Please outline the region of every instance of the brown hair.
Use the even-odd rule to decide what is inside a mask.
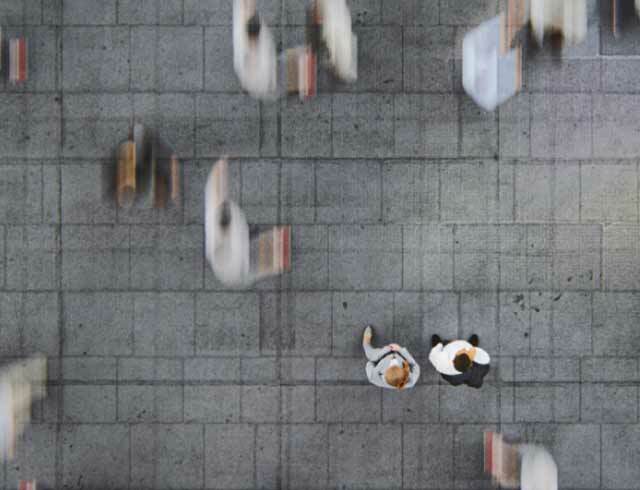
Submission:
[[[409,379],[410,373],[410,368],[407,362],[403,361],[402,367],[396,366],[391,366],[387,368],[384,375],[385,381],[390,385],[398,389],[402,389],[407,383]]]

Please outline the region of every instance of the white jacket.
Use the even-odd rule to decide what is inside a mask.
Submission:
[[[520,486],[521,490],[558,490],[557,466],[551,455],[547,450],[540,446],[528,444],[521,444],[519,448],[521,456],[521,477]]]
[[[330,55],[330,60],[337,74],[345,81],[353,81],[357,79],[357,41],[352,32],[351,15],[345,0],[318,0],[318,7],[322,21],[322,36]]]
[[[447,375],[458,375],[463,373],[455,369],[453,361],[457,353],[461,350],[466,350],[475,348],[469,342],[462,340],[458,340],[451,342],[444,346],[440,343],[433,347],[429,355],[429,360],[438,372]],[[487,352],[475,346],[476,353],[475,357],[472,361],[478,364],[490,364],[490,357]]]

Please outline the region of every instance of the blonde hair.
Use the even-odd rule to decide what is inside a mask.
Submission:
[[[396,366],[391,366],[386,369],[384,376],[385,381],[390,385],[398,389],[402,389],[407,383],[409,379],[410,373],[410,368],[407,362],[403,361],[402,367]]]

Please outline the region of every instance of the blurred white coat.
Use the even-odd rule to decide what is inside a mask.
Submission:
[[[520,444],[519,449],[521,456],[521,473],[520,486],[521,490],[558,490],[558,485],[557,466],[552,456],[547,450],[540,446],[529,444]]]
[[[317,6],[322,22],[322,36],[330,55],[330,60],[338,76],[346,81],[353,81],[357,79],[357,39],[352,32],[351,17],[350,12],[345,0],[317,0]]]
[[[538,43],[542,45],[545,31],[557,31],[562,33],[564,40],[567,44],[576,44],[585,40],[587,29],[587,13],[586,0],[530,0],[530,21],[534,35]]]

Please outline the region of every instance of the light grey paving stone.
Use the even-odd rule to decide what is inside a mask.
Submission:
[[[501,424],[505,424],[510,423],[515,421],[515,388],[512,386],[501,385],[499,389],[500,403],[500,420]]]
[[[640,99],[639,95],[603,94],[594,95],[593,106],[593,132],[594,156],[601,158],[634,158],[640,154],[640,149],[632,136],[638,132],[638,123],[635,116]]]
[[[150,137],[156,137],[160,147],[166,146],[166,155],[161,153],[161,157],[169,159],[172,150],[183,164],[185,158],[192,157],[195,153],[195,96],[191,94],[179,93],[152,94],[143,93],[133,95],[134,113],[135,119],[141,122],[150,132]]]
[[[436,26],[432,27],[405,27],[404,32],[404,44],[402,49],[404,90],[408,92],[452,92],[454,83],[454,51],[455,29],[450,27]],[[404,23],[409,25],[413,24],[413,20],[401,18],[410,10],[426,9],[426,1],[424,7],[418,7],[416,1],[410,1],[393,7],[393,11],[387,14],[392,23]],[[391,2],[383,0],[383,9],[391,11]]]
[[[52,1],[42,2],[42,20],[44,24],[49,24],[57,26],[62,24],[63,9],[62,0],[50,0]],[[30,0],[35,4],[38,0]]]
[[[471,25],[478,24],[498,14],[498,4],[497,0],[472,0],[465,2],[445,2],[440,4],[440,23],[446,25]]]
[[[499,152],[501,157],[528,157],[531,152],[531,138],[532,134],[531,121],[531,116],[532,102],[531,95],[527,93],[520,93],[507,101],[499,107]]]
[[[282,101],[281,117],[282,133],[282,155],[286,157],[330,157],[332,153],[332,95],[319,94],[308,101],[301,101],[297,98],[289,97]]]
[[[605,288],[608,290],[625,289],[637,289],[637,285],[640,284],[637,274],[638,270],[637,262],[636,258],[640,252],[638,248],[636,240],[640,234],[640,228],[636,225],[614,225],[604,227],[604,234],[603,264]]]
[[[381,24],[381,3],[377,0],[355,0],[349,3],[352,22],[355,26],[368,25],[377,25]]]
[[[581,179],[580,166],[576,164],[568,164],[560,166],[550,164],[546,165],[516,165],[515,170],[515,200],[516,220],[525,222],[572,221],[578,221],[580,211],[581,187]]]
[[[402,460],[401,431],[400,425],[373,425],[365,424],[351,425],[343,424],[330,426],[329,443],[329,480],[330,486],[343,485],[347,487],[359,485],[374,489],[398,488],[401,484]],[[368,458],[362,458],[361,450],[362,445],[368,448]],[[385,444],[378,443],[384,440]]]
[[[280,417],[281,395],[279,386],[243,386],[241,390],[241,421],[247,423],[274,423],[279,421]]]
[[[557,355],[579,355],[592,352],[592,293],[579,293],[565,292],[553,305],[553,352]]]
[[[498,321],[499,329],[499,350],[501,354],[512,355],[527,355],[530,351],[530,340],[532,320],[532,313],[530,305],[530,296],[528,292],[512,292],[508,293],[504,292],[499,295],[499,317]]]
[[[381,218],[381,168],[378,162],[357,162],[352,161],[339,163],[327,162],[316,162],[316,207],[317,221],[325,223],[355,223],[378,222]]]
[[[483,471],[483,431],[496,430],[496,427],[492,425],[478,425],[464,424],[454,426],[453,454],[454,484],[456,488],[491,488],[491,482],[488,477]]]
[[[582,226],[558,226],[555,233],[554,240],[554,289],[571,290],[569,289],[595,290],[600,288],[601,280],[602,249],[603,237],[602,227],[597,225],[586,225]]]
[[[194,354],[194,299],[192,295],[183,293],[141,293],[134,296],[134,346],[136,355],[151,355],[188,356]]]
[[[64,319],[64,353],[68,355],[93,355],[97,356],[112,355],[133,355],[133,327],[134,323],[133,304],[133,297],[122,293],[68,293],[63,296],[65,318]]]
[[[470,163],[460,163],[448,162],[441,165],[440,175],[441,197],[441,217],[442,221],[467,222],[491,222],[500,220],[500,199],[498,191],[498,166],[496,162],[488,160]]]
[[[8,166],[0,166],[0,187],[3,191],[0,195],[0,222],[16,224],[38,224],[42,222],[43,194],[43,172],[41,168],[34,167],[7,165]],[[46,176],[50,177],[48,171]]]
[[[204,241],[203,230],[201,226],[174,227],[156,226],[136,226],[131,229],[131,285],[137,289],[198,289],[202,287],[203,271],[203,245]]]
[[[242,89],[234,69],[233,62],[233,41],[232,26],[225,26],[209,27],[205,29],[204,89],[212,91],[225,91],[240,92]]]
[[[280,359],[280,370],[279,372],[281,384],[307,384],[315,381],[315,362],[307,357],[284,357]]]
[[[595,293],[594,298],[593,340],[594,354],[607,356],[622,355],[635,356],[635,344],[640,340],[640,332],[634,327],[640,317],[640,297],[635,293]]]
[[[580,381],[580,366],[578,358],[560,357],[560,358],[526,357],[520,356],[515,358],[515,382],[565,382]]]
[[[550,385],[515,385],[515,422],[577,422],[580,417],[580,388],[578,384],[565,384],[556,386]]]
[[[362,92],[378,92],[387,93],[398,92],[402,90],[403,67],[402,53],[403,49],[403,42],[402,27],[393,25],[361,27],[357,25],[357,19],[352,9],[352,20],[356,22],[356,26],[353,30],[358,39],[358,67],[357,80],[351,84],[345,85],[343,90]]]
[[[280,352],[286,355],[325,355],[331,352],[332,297],[330,292],[297,292],[280,295],[273,294],[263,297],[260,326],[260,333],[262,352],[271,354]]]
[[[640,82],[635,75],[640,65],[640,60],[631,58],[604,58],[602,61],[602,90],[607,93],[635,93],[640,91]]]
[[[500,353],[499,348],[498,302],[498,295],[494,292],[490,292],[483,291],[479,292],[463,292],[460,297],[460,301],[461,327],[459,337],[463,339],[467,339],[474,334],[478,335],[481,348],[488,352],[490,356],[496,356]]]
[[[613,358],[599,357],[583,357],[581,360],[581,380],[584,382],[616,382],[637,381],[639,375],[638,364],[638,360],[634,358],[625,358],[617,357]]]
[[[129,228],[119,226],[70,226],[62,226],[62,285],[64,289],[109,289],[124,288],[129,285]]]
[[[362,338],[363,330],[368,324],[375,327],[374,341],[376,345],[380,344],[386,341],[392,341],[391,336],[393,321],[393,295],[389,293],[376,293],[372,292],[360,293],[345,293],[335,293],[333,297],[333,327],[332,331],[333,341],[333,355],[356,356],[362,356]]]
[[[554,293],[551,296],[539,293],[531,293],[531,324],[530,339],[531,353],[534,355],[545,356],[552,351],[552,327],[553,323],[552,318],[552,309],[549,303],[560,296]]]
[[[411,161],[403,162],[390,161],[384,163],[382,167],[382,217],[384,222],[411,223],[421,223],[438,221],[439,215],[439,170],[438,165],[422,161],[415,164]]]
[[[243,424],[229,424],[225,425],[205,425],[205,457],[204,461],[205,487],[215,489],[242,488],[252,488],[255,484],[254,475],[255,455],[254,451],[255,445],[255,427]],[[224,451],[220,451],[221,446],[227,449]]]
[[[59,96],[54,94],[7,94],[0,94],[0,118],[6,122],[0,129],[0,151],[4,157],[11,158],[19,157],[40,158],[50,158],[57,157],[60,152],[61,131],[60,124],[61,100]]]
[[[359,94],[353,95],[335,94],[332,100],[332,126],[333,156],[338,157],[376,158],[392,156],[394,147],[393,136],[393,112],[394,102],[392,97],[387,95]]]
[[[385,24],[394,24],[406,26],[419,26],[434,25],[438,24],[439,10],[439,2],[434,0],[427,1],[421,0],[411,0],[400,3],[395,2],[392,0],[382,0],[382,22]]]
[[[133,115],[132,96],[124,94],[70,94],[64,96],[63,111],[63,126],[64,138],[62,150],[64,155],[68,157],[77,157],[114,159],[119,144],[127,139]]]
[[[183,386],[130,386],[119,384],[117,398],[117,412],[119,421],[133,423],[149,422],[174,423],[181,422],[183,417]]]
[[[394,294],[394,322],[393,335],[385,334],[385,341],[394,342],[406,347],[414,357],[425,357],[425,362],[421,370],[421,379],[433,381],[438,379],[437,373],[432,372],[426,359],[431,349],[431,336],[437,334],[446,339],[457,339],[459,335],[460,324],[459,313],[460,308],[458,295],[450,292],[416,293],[402,293]],[[375,344],[384,345],[381,340],[374,340]]]
[[[0,18],[2,18],[5,25],[17,25],[21,26],[25,25],[40,24],[42,19],[42,5],[41,1],[35,0],[6,0],[0,8]]]
[[[82,24],[99,25],[112,24],[116,24],[116,15],[117,9],[116,0],[64,0],[63,5],[63,17],[65,25]]]
[[[59,58],[58,54],[59,50],[57,34],[55,27],[23,27],[17,28],[4,28],[3,33],[7,38],[22,37],[27,38],[28,53],[27,62],[28,80],[17,85],[7,84],[7,90],[13,92],[31,92],[54,91],[57,87],[56,83],[57,78]]]
[[[528,91],[533,92],[553,93],[580,92],[595,92],[600,90],[600,81],[601,61],[597,59],[565,59],[561,60],[551,59],[540,59],[526,64],[526,86]]]
[[[454,468],[453,464],[454,434],[453,426],[444,424],[436,425],[404,425],[403,430],[403,484],[405,488],[453,488]]]
[[[317,420],[321,422],[338,423],[376,423],[381,421],[381,402],[382,390],[376,386],[370,385],[362,386],[351,385],[347,386],[316,386],[316,398]]]
[[[461,128],[460,155],[466,157],[494,157],[497,161],[498,151],[498,120],[495,112],[486,112],[469,99],[463,96],[460,101],[461,123]]]
[[[593,164],[583,165],[581,169],[581,221],[610,222],[638,222],[638,196],[636,183],[638,174],[636,162],[618,162],[609,165]]]
[[[116,220],[116,210],[115,179],[112,179],[114,166],[114,162],[87,162],[78,164],[70,163],[63,165],[60,170],[61,180],[61,219],[64,224],[113,224]]]
[[[62,60],[62,86],[65,90],[72,91],[90,90],[97,91],[120,91],[129,89],[129,77],[130,63],[128,58],[130,49],[130,39],[128,29],[123,27],[67,27],[63,29],[62,39],[63,53]],[[76,0],[77,5],[88,3]]]
[[[183,171],[184,179],[184,220],[185,224],[204,224],[204,196],[205,186],[209,173],[217,160],[200,160],[198,161],[189,161],[185,162]],[[229,194],[232,199],[239,202],[241,194],[241,166],[239,162],[232,160],[229,163]]]
[[[453,236],[453,226],[426,225],[424,226],[403,226],[403,288],[410,290],[433,289],[451,289],[453,285],[453,247],[454,243]]]
[[[614,425],[603,425],[601,434],[602,468],[602,488],[632,488],[640,475],[640,470],[635,462],[640,454],[640,448],[637,441],[637,437],[640,432],[640,426],[633,424],[618,424]]]
[[[256,486],[264,488],[277,488],[280,484],[281,479],[280,454],[280,443],[282,430],[280,425],[268,424],[256,426],[255,459],[255,470]]]
[[[203,438],[204,430],[201,426],[173,424],[169,425],[154,425],[142,424],[131,426],[131,470],[130,485],[139,488],[156,488],[160,486],[164,488],[199,488],[203,486],[204,464],[204,442]]]
[[[131,54],[131,88],[139,90],[146,90],[169,91],[173,90],[188,91],[201,90],[203,86],[204,73],[203,44],[203,30],[198,27],[145,27],[132,27],[131,34],[132,49]]]
[[[112,422],[116,422],[116,387],[112,385],[110,386],[72,386],[64,386],[64,420],[67,422],[88,422],[93,423]]]
[[[479,389],[470,388],[464,385],[460,386],[441,385],[440,390],[440,420],[444,422],[457,422],[474,423],[497,422],[499,419],[499,409],[498,390],[495,385],[485,384]]]
[[[54,488],[56,484],[56,454],[58,439],[58,432],[56,426],[52,424],[35,424],[31,423],[26,426],[16,445],[16,453],[12,461],[6,467],[7,480],[12,482],[7,488],[16,488],[19,480],[28,480],[37,474],[39,484],[49,487]]]
[[[62,365],[62,376],[65,382],[69,381],[74,382],[112,382],[116,381],[116,373],[117,365],[116,358],[104,357],[64,357]]]
[[[366,357],[361,349],[359,357],[349,358],[323,357],[317,358],[316,367],[316,377],[317,383],[321,384],[325,383],[330,384],[342,383],[359,384],[367,384],[369,382],[366,376]]]
[[[97,425],[87,424],[71,425],[67,424],[62,426],[61,434],[62,440],[62,484],[69,488],[79,489],[85,486],[97,487],[126,488],[128,484],[128,478],[130,466],[129,457],[130,444],[128,426],[120,424],[103,424]],[[102,464],[95,464],[98,460]]]
[[[196,328],[196,354],[201,355],[245,355],[258,352],[260,342],[259,331],[260,307],[258,295],[252,293],[223,293],[219,294],[196,294],[195,318]]]
[[[329,268],[328,249],[328,228],[324,226],[294,226],[292,230],[292,266],[289,275],[292,287],[305,290],[328,289]]]
[[[382,419],[384,423],[417,423],[434,422],[438,421],[439,415],[439,387],[436,385],[417,385],[411,389],[398,392],[390,390],[384,390],[382,394],[383,398]],[[425,364],[424,367],[426,371],[429,367]]]
[[[234,423],[240,421],[240,404],[241,392],[239,386],[184,386],[184,418],[185,422],[212,423]]]
[[[436,94],[413,95],[397,95],[394,99],[394,106],[395,156],[402,157],[455,157],[458,153],[458,98],[452,95]]]
[[[23,227],[7,226],[6,231],[6,288],[11,289],[24,289],[28,290],[47,289],[54,289],[57,285],[57,256],[59,249],[58,242],[59,238],[57,229],[49,226],[34,227],[34,226]]]
[[[546,447],[553,456],[558,467],[558,487],[575,488],[599,488],[601,463],[600,426],[596,425],[570,424],[560,424],[552,425],[536,424],[529,427],[527,436],[528,442],[540,444]],[[581,451],[576,452],[577,447],[582,448]]]
[[[232,5],[222,0],[184,0],[184,23],[187,25],[220,25],[229,26],[232,22]],[[256,3],[258,13],[268,25],[280,24],[281,2],[277,0],[259,0]]]
[[[181,359],[145,358],[134,358],[120,357],[118,360],[118,381],[122,383],[126,382],[155,381],[171,382],[178,383],[187,378],[186,373],[183,377],[183,365]]]
[[[202,94],[196,97],[196,154],[201,157],[217,157],[224,154],[235,156],[259,156],[261,148],[261,119],[259,102],[251,99],[244,95],[224,95]]]
[[[328,426],[307,424],[282,425],[281,444],[282,474],[282,488],[296,488],[325,489],[329,484],[329,443]]]
[[[383,226],[376,225],[368,226],[335,226],[329,229],[329,284],[332,289],[400,289],[402,284],[402,231],[400,227],[391,225]]]
[[[461,290],[491,290],[497,287],[499,280],[499,272],[498,268],[499,260],[498,228],[494,226],[480,225],[476,226],[468,225],[463,225],[455,228],[454,235],[454,258],[455,262],[454,271],[454,288]]]
[[[240,358],[192,358],[184,360],[184,377],[185,381],[232,382],[240,382]]]
[[[0,293],[0,354],[9,356],[42,353],[48,356],[55,357],[59,356],[59,328],[58,324],[59,312],[59,305],[56,293],[5,293]]]
[[[550,225],[529,225],[520,229],[516,227],[501,228],[502,233],[500,238],[503,251],[501,258],[501,283],[508,287],[522,289],[536,289],[541,290],[553,288],[554,264],[554,253],[555,227]],[[509,259],[505,259],[506,250],[509,250],[509,254],[514,254]],[[524,238],[521,239],[520,230],[524,233]]]
[[[240,359],[240,377],[243,383],[251,383],[270,384],[279,381],[279,363],[277,358],[273,357],[263,357],[249,358],[245,357]]]
[[[280,212],[281,222],[290,224],[303,223],[309,224],[315,222],[316,190],[315,163],[306,161],[291,161],[287,160],[282,162],[280,172]],[[295,228],[293,236],[294,243],[296,240],[296,236],[300,228]],[[294,272],[297,267],[293,267]]]
[[[182,10],[183,4],[182,0],[118,0],[118,22],[121,24],[128,24],[132,25],[143,24],[182,24]]]
[[[280,416],[282,421],[286,423],[312,423],[315,418],[315,392],[316,388],[313,386],[283,386],[281,389],[281,412]]]
[[[241,163],[242,180],[241,191],[241,206],[249,223],[255,224],[264,223],[272,224],[278,222],[279,201],[280,162],[276,161],[249,161]]]
[[[638,419],[638,390],[637,386],[622,385],[599,383],[586,383],[581,386],[581,419],[583,422],[626,423],[635,423]]]

